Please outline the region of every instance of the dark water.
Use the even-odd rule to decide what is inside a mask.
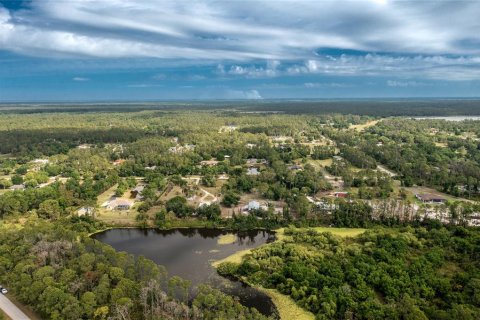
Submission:
[[[275,312],[275,308],[269,297],[263,293],[240,282],[227,279],[218,275],[216,271],[211,265],[212,261],[223,259],[238,251],[257,247],[274,239],[274,234],[266,231],[254,230],[244,232],[234,233],[237,237],[235,242],[231,244],[218,244],[218,240],[221,235],[232,234],[232,232],[216,229],[189,228],[185,229],[157,230],[153,229],[114,229],[95,234],[94,238],[110,245],[118,251],[124,251],[136,255],[142,255],[161,265],[165,266],[170,276],[178,276],[191,281],[193,289],[203,282],[233,296],[237,296],[242,304],[249,307],[254,307],[264,314],[269,315]]]

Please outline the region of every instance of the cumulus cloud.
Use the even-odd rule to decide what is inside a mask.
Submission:
[[[342,83],[333,82],[329,83],[309,82],[305,83],[304,82],[304,87],[309,88],[345,88],[354,86],[352,84]]]
[[[274,77],[279,74],[277,69],[280,65],[280,61],[276,60],[270,60],[266,63],[265,67],[261,66],[259,67],[250,65],[250,66],[235,65],[231,65],[227,70],[224,65],[220,64],[217,67],[217,74],[223,75],[244,76],[248,78],[257,78]]]
[[[285,73],[290,75],[309,74],[337,75],[350,76],[362,75],[363,76],[388,76],[417,77],[438,80],[464,81],[480,79],[480,58],[475,56],[461,56],[457,57],[441,56],[425,56],[421,55],[413,56],[398,56],[373,54],[357,55],[349,55],[343,54],[338,57],[329,56],[319,57],[314,60],[309,60],[302,64],[295,64],[286,68]]]
[[[152,76],[152,79],[155,80],[165,80],[167,77],[167,75],[162,73],[158,74],[156,74]]]
[[[423,82],[413,81],[405,81],[391,80],[387,80],[387,86],[392,87],[416,87],[423,86],[427,85],[427,84]]]
[[[219,65],[217,74],[251,78],[274,77],[287,74],[370,75],[402,73],[402,76],[420,76],[433,79],[462,80],[480,79],[480,39],[480,1],[411,1],[379,0],[353,1],[340,5],[337,0],[309,1],[290,0],[280,1],[261,0],[253,2],[223,1],[105,0],[81,0],[69,1],[47,0],[32,0],[26,9],[10,11],[0,6],[0,48],[27,55],[54,57],[147,58],[181,61],[208,61],[213,65]],[[335,48],[377,54],[347,55],[339,56],[323,54],[321,48]],[[261,66],[258,61],[267,61]]]

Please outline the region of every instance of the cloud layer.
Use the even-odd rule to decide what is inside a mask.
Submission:
[[[152,58],[184,63],[209,63],[217,66],[217,75],[226,77],[267,78],[282,75],[315,74],[336,75],[389,75],[466,81],[480,78],[480,1],[398,1],[390,0],[340,1],[334,0],[312,1],[261,1],[247,1],[81,0],[32,0],[25,9],[11,10],[0,6],[0,49],[25,55],[64,58]],[[325,49],[339,51],[326,53]]]

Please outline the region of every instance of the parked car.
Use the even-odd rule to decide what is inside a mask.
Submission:
[[[9,291],[5,288],[1,288],[1,293],[3,294],[7,294],[8,292]]]

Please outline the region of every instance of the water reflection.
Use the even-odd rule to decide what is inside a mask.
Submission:
[[[212,261],[223,259],[237,251],[254,248],[262,244],[270,242],[275,239],[274,233],[261,230],[255,230],[233,233],[236,237],[232,243],[224,244],[219,244],[218,239],[223,235],[233,234],[225,230],[202,228],[181,228],[168,230],[148,229],[113,229],[95,235],[94,238],[110,245],[119,251],[125,251],[137,255],[142,255],[154,261],[158,264],[165,266],[170,276],[177,275],[192,282],[192,294],[199,284],[206,283],[223,291],[228,294],[237,296],[244,305],[257,308],[262,313],[270,315],[275,309],[270,299],[264,294],[237,281],[233,281],[219,276],[216,271],[211,265]]]

